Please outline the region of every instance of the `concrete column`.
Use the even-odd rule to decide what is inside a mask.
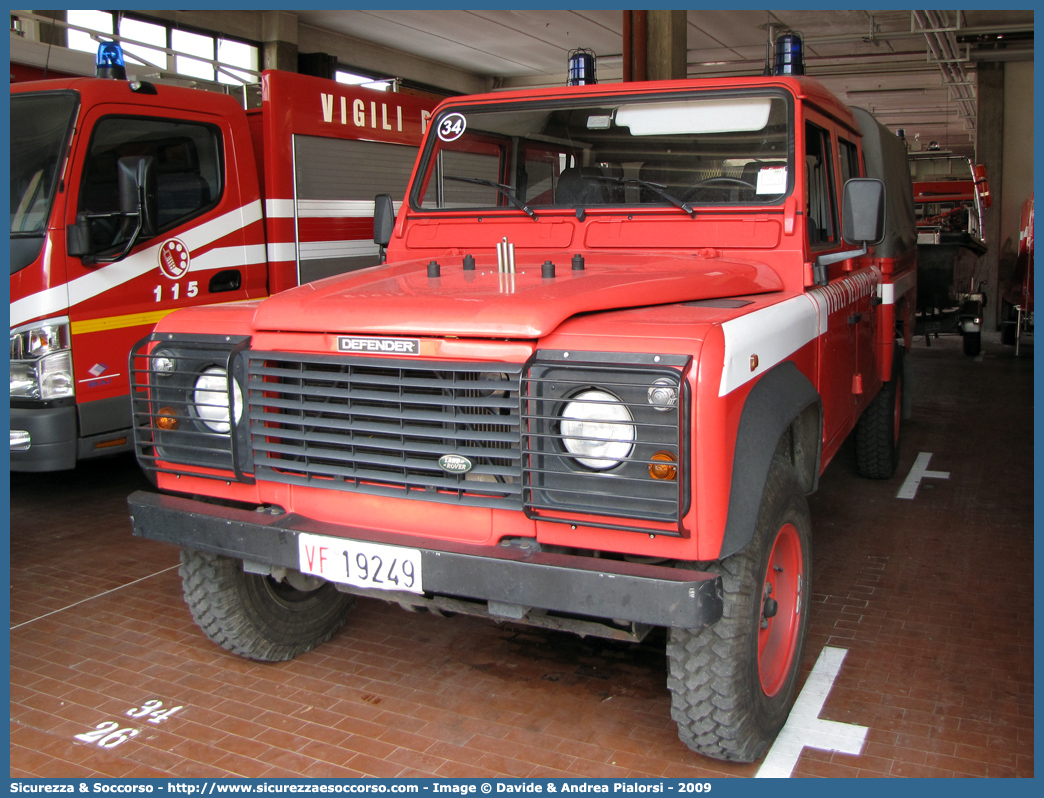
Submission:
[[[984,329],[997,330],[999,322],[1000,293],[999,286],[999,267],[1001,251],[1004,244],[1001,224],[1002,212],[1005,70],[1003,61],[977,64],[977,144],[976,161],[985,164],[993,200],[991,208],[985,211],[984,230],[988,248],[983,256],[987,283],[986,291],[988,301],[984,323]]]
[[[262,69],[276,69],[293,72],[298,72],[298,19],[296,14],[284,11],[262,11]]]
[[[648,10],[648,40],[647,55],[649,80],[683,79],[687,77],[687,23],[685,10]]]

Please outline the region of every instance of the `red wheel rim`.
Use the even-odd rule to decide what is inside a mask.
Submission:
[[[803,562],[801,540],[794,524],[787,523],[778,532],[770,554],[763,584],[758,649],[758,663],[761,686],[765,694],[771,697],[779,693],[786,681],[796,652],[801,621],[800,613],[803,584]]]

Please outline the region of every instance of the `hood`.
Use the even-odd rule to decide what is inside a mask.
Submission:
[[[571,253],[551,253],[549,259],[557,265],[555,278],[542,278],[540,264],[517,266],[515,274],[499,273],[494,258],[477,256],[474,271],[464,271],[459,256],[442,258],[440,277],[428,278],[428,260],[409,261],[371,268],[310,283],[273,296],[260,305],[252,321],[256,331],[351,332],[379,334],[514,338],[541,338],[571,317],[584,313],[780,291],[783,286],[777,274],[764,264],[712,258],[591,255],[582,272],[571,269]]]

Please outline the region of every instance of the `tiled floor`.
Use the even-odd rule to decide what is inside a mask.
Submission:
[[[131,537],[124,497],[146,484],[132,459],[97,462],[58,476],[13,475],[11,489],[11,776],[592,776],[753,776],[760,765],[730,765],[695,756],[678,741],[670,718],[662,635],[638,645],[611,643],[463,618],[442,619],[363,599],[345,630],[329,643],[291,663],[264,666],[231,656],[204,639],[182,602],[175,549]],[[825,645],[849,651],[819,717],[869,728],[860,755],[804,748],[794,776],[1033,776],[1033,603],[1032,360],[988,337],[981,358],[965,358],[957,338],[943,338],[914,350],[915,418],[908,426],[899,474],[886,482],[863,481],[853,474],[852,452],[846,448],[826,472],[811,503],[814,523],[814,605],[804,671],[808,673]],[[948,479],[926,478],[912,501],[895,496],[920,452],[932,453],[928,470],[949,472]]]

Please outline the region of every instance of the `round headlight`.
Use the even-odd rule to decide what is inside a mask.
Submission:
[[[202,372],[196,380],[193,393],[193,400],[195,415],[206,427],[215,432],[224,434],[230,431],[227,387],[228,383],[227,372],[223,367],[211,366]],[[237,424],[242,414],[242,395],[238,384],[233,380],[233,407],[234,420]]]
[[[614,468],[632,452],[635,436],[635,430],[631,414],[618,398],[602,390],[586,390],[571,399],[563,409],[560,427],[564,446],[582,465],[598,470]]]

